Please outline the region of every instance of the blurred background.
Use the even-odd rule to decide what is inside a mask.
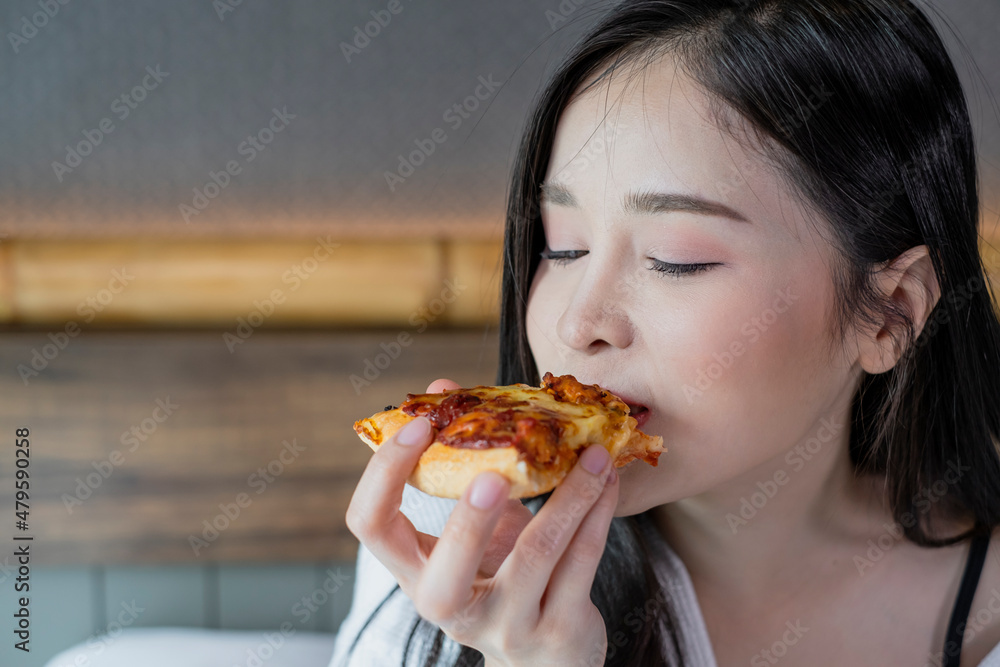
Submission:
[[[125,629],[178,627],[269,632],[289,622],[299,633],[334,633],[350,605],[357,542],[344,525],[344,511],[369,454],[350,424],[443,376],[467,385],[494,383],[500,247],[508,173],[527,110],[558,59],[608,4],[578,0],[510,0],[504,3],[389,0],[255,2],[12,0],[0,7],[0,120],[0,418],[6,443],[0,461],[2,631],[0,664],[34,667],[74,644],[110,649]],[[1000,133],[995,92],[1000,89],[999,5],[993,0],[951,0],[931,6],[969,91],[982,162],[984,258],[999,271]],[[31,653],[16,651],[11,638],[17,608],[15,537],[31,536]],[[15,527],[15,438],[25,428],[30,442],[30,507],[25,529]]]

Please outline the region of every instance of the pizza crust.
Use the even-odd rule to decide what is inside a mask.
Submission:
[[[513,499],[533,497],[552,490],[560,483],[575,463],[576,457],[560,466],[542,469],[529,466],[519,459],[516,447],[497,447],[485,449],[473,449],[448,446],[434,441],[424,452],[407,480],[414,487],[433,496],[458,499],[479,473],[490,470],[500,473],[511,482],[508,498]],[[609,450],[614,466],[619,468],[636,459],[642,459],[655,466],[659,453],[665,451],[660,436],[651,436],[635,430],[636,420],[629,416],[628,421],[632,428],[630,438],[619,445],[611,444]],[[371,417],[357,421],[354,427],[359,436],[374,451],[386,440],[414,418],[397,409],[377,413]]]

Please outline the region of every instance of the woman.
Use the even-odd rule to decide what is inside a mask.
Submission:
[[[667,451],[656,468],[636,463],[611,474],[602,447],[591,447],[559,488],[533,501],[505,501],[506,479],[484,472],[451,512],[439,538],[419,533],[400,510],[405,478],[431,438],[429,424],[420,418],[374,454],[346,513],[349,527],[411,599],[412,632],[383,608],[365,608],[365,627],[344,623],[334,661],[383,633],[412,664],[563,665],[1000,665],[1000,492],[1000,326],[977,248],[979,211],[975,154],[968,112],[957,74],[930,22],[907,0],[624,0],[577,45],[539,100],[523,138],[510,192],[504,252],[499,384],[537,382],[541,372],[566,373],[610,389],[635,406],[643,431],[663,436]],[[456,386],[439,380],[429,392]]]

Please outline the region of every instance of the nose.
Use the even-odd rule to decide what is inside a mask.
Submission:
[[[606,347],[623,349],[632,343],[634,332],[633,324],[627,312],[627,296],[622,289],[624,282],[611,275],[596,274],[584,276],[557,322],[557,334],[563,344],[575,351],[592,354]]]

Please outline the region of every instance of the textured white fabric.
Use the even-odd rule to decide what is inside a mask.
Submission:
[[[400,590],[386,603],[364,631],[350,657],[350,663],[344,662],[349,649],[365,622],[375,609],[396,585],[394,577],[371,553],[365,546],[361,545],[358,553],[355,583],[351,609],[339,628],[330,667],[367,667],[398,666],[402,664],[402,655],[409,629],[418,616],[411,602]],[[402,497],[401,510],[410,520],[418,531],[439,537],[457,500],[439,498],[426,494],[407,484]]]
[[[691,665],[702,667],[713,667],[717,665],[706,628],[689,574],[680,559],[656,529],[649,528],[645,531],[645,535],[651,546],[651,552],[659,557],[653,565],[663,590],[668,591],[675,602],[677,610],[687,610],[687,613],[680,613],[678,620],[680,626],[677,630],[683,640]]]
[[[984,659],[980,664],[979,667],[1000,667],[1000,644],[998,644]]]

